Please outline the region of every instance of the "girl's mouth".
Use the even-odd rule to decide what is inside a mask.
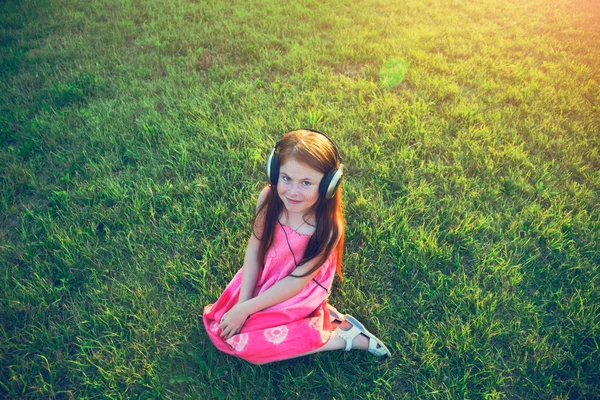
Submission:
[[[288,202],[291,204],[297,204],[301,203],[301,200],[294,200],[287,198]]]

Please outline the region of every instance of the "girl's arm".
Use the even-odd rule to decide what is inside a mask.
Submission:
[[[319,273],[319,269],[309,275],[300,277],[292,276],[288,276],[282,279],[270,288],[256,297],[249,300],[239,305],[241,309],[240,311],[249,316],[268,307],[284,302],[297,294]],[[311,262],[296,268],[293,272],[294,275],[300,275],[307,272],[311,269],[318,260],[319,257],[315,257]]]
[[[236,306],[239,310],[240,314],[246,314],[246,317],[252,314],[279,303],[285,301],[299,293],[319,272],[320,268],[305,276],[302,276],[314,268],[321,258],[321,255],[317,255],[307,263],[295,268],[291,275],[284,278],[275,284],[270,288],[256,297]]]
[[[259,311],[287,300],[300,292],[318,273],[319,269],[306,276],[296,277],[311,270],[321,257],[317,256],[309,262],[296,268],[293,272],[293,276],[287,276],[259,295],[233,307],[224,315],[220,323],[221,333],[221,338],[228,339],[238,333],[249,316]]]
[[[245,255],[243,266],[242,279],[238,303],[242,303],[251,298],[255,287],[259,272],[258,252],[259,240],[252,234],[250,237]]]
[[[249,238],[243,265],[242,280],[238,302],[241,303],[251,298],[260,269],[258,257],[258,252],[260,244],[260,240],[252,233]],[[257,210],[264,201],[270,187],[265,187],[259,195],[257,203]],[[260,235],[264,221],[263,216],[257,216],[255,223],[258,227],[253,227]]]

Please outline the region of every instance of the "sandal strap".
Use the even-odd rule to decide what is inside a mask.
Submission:
[[[346,320],[354,326],[358,327],[359,331],[369,338],[369,342],[368,351],[372,354],[378,356],[391,355],[389,351],[383,342],[378,338],[370,332],[355,318],[350,315],[346,315]],[[378,349],[377,346],[381,346]]]
[[[375,354],[379,354],[380,350],[382,349],[381,347],[377,348],[378,344],[379,345],[376,340],[370,337],[369,340],[369,353]]]
[[[378,348],[377,346],[379,345],[378,341],[370,337],[369,342],[368,351],[372,354],[379,356],[386,354],[385,349],[381,346]]]
[[[374,339],[370,337],[369,340],[368,351],[371,352],[375,350],[377,350],[377,346],[378,344]]]
[[[331,304],[327,303],[327,308],[329,312],[331,319],[336,320],[342,322],[345,320],[345,315],[341,313],[334,307]]]
[[[352,348],[353,339],[361,333],[360,329],[352,325],[351,329],[347,330],[347,331],[340,328],[336,329],[340,331],[338,335],[347,342],[346,343],[345,351],[350,351]]]

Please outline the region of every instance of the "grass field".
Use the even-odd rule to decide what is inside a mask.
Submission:
[[[594,0],[358,0],[354,1],[196,0],[2,0],[0,8],[0,398],[319,398],[328,399],[461,398],[588,399],[600,397],[600,6]],[[263,164],[273,143],[284,131],[306,125],[326,132],[339,143],[346,168],[344,194],[347,231],[343,281],[335,280],[331,301],[340,311],[352,313],[387,342],[394,356],[382,361],[362,352],[334,352],[258,367],[217,352],[205,334],[201,318],[204,305],[213,302],[241,265],[257,194],[266,181]]]

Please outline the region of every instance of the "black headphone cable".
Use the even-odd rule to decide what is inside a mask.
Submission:
[[[295,255],[291,247],[288,237],[287,233],[283,227],[282,223],[280,221],[278,217],[277,220],[283,231],[286,238],[286,241],[289,249],[293,257],[294,263],[297,269],[298,265]],[[326,288],[318,281],[314,278],[312,280],[329,294],[330,294],[330,291]]]

